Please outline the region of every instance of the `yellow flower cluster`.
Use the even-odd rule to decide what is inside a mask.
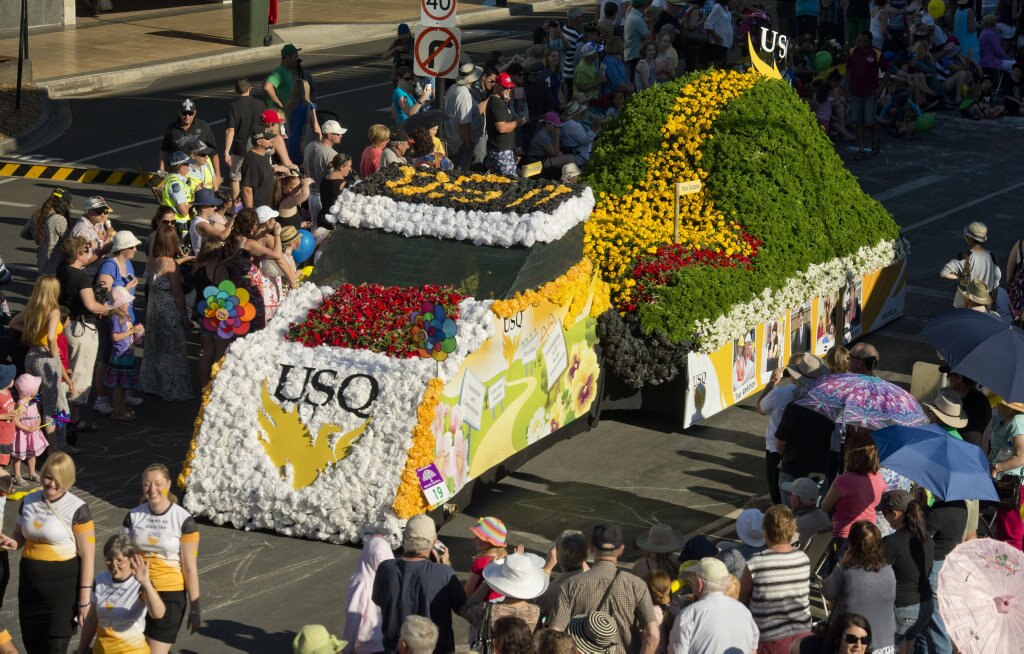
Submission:
[[[435,438],[430,428],[435,415],[436,408],[440,402],[444,384],[439,378],[433,378],[429,382],[417,411],[417,423],[413,431],[413,441],[393,504],[393,508],[397,516],[402,519],[407,519],[413,516],[427,511],[429,507],[423,494],[416,471],[433,462],[435,454]]]
[[[569,304],[569,308],[563,320],[563,328],[570,329],[588,299],[592,286],[594,291],[590,312],[590,316],[597,316],[611,307],[607,284],[594,276],[594,266],[589,259],[585,258],[569,269],[565,274],[535,290],[528,290],[518,293],[511,299],[494,301],[491,310],[499,317],[510,318],[529,307],[535,307],[546,301],[559,305]]]
[[[177,481],[179,489],[183,491],[186,489],[188,478],[191,472],[191,464],[195,457],[196,442],[204,420],[204,412],[210,400],[214,381],[221,368],[222,359],[215,362],[211,368],[211,374],[209,382],[202,392],[201,400],[201,404],[194,423],[194,432],[187,452],[183,463],[183,467]]]
[[[763,78],[759,75],[714,70],[685,86],[661,129],[663,140],[660,149],[645,156],[648,173],[644,181],[631,187],[623,196],[599,193],[597,205],[586,225],[584,252],[598,264],[603,278],[608,281],[614,303],[620,308],[629,302],[635,281],[627,275],[637,260],[646,254],[654,254],[658,247],[671,243],[674,223],[674,183],[696,180],[706,181],[708,173],[698,167],[701,156],[700,149],[720,111]],[[728,254],[753,254],[741,238],[742,226],[714,207],[706,185],[698,193],[682,196],[680,203],[680,243],[693,249],[718,251]]]

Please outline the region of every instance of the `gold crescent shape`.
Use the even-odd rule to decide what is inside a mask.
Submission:
[[[759,57],[752,43],[749,31],[747,35],[748,45],[748,49],[753,67],[758,73],[767,78],[782,80],[782,75],[773,59],[771,68]]]

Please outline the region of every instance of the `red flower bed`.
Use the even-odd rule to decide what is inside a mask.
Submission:
[[[458,304],[463,298],[454,287],[431,285],[419,287],[387,287],[374,284],[355,285],[347,284],[340,287],[320,305],[310,310],[304,323],[291,323],[286,340],[301,343],[309,348],[324,345],[374,351],[400,358],[412,358],[418,356],[418,345],[412,334],[411,314],[421,310],[424,303],[441,304],[447,317],[458,319]]]
[[[752,269],[752,261],[762,245],[762,241],[749,233],[744,232],[740,237],[751,246],[752,252],[750,256],[739,254],[727,255],[721,252],[688,249],[684,246],[676,244],[660,247],[653,257],[641,261],[632,268],[631,275],[636,281],[635,290],[631,301],[626,307],[627,311],[635,312],[639,304],[651,301],[650,289],[667,284],[676,271],[689,266],[706,266],[720,268],[742,267],[748,269]]]

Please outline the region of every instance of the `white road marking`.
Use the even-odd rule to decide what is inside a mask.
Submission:
[[[945,175],[928,175],[921,178],[892,188],[873,196],[878,202],[884,202],[917,190],[946,179]]]
[[[4,201],[0,200],[0,206],[6,206],[23,208],[27,208],[37,206],[33,204],[21,203],[8,201]]]
[[[1015,190],[1024,186],[1024,181],[1023,181],[974,199],[968,202],[902,228],[901,232],[906,233],[937,221],[971,207],[985,202],[999,196]]]

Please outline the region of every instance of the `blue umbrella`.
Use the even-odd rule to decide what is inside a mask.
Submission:
[[[968,309],[955,309],[930,320],[920,335],[933,344],[947,362],[951,370],[977,381],[1009,402],[1024,402],[1024,375],[1017,372],[1024,364],[1024,331],[1007,323],[995,316]]]
[[[952,437],[935,424],[924,426],[911,426],[895,425],[872,432],[882,465],[910,479],[947,501],[973,499],[999,501],[989,470],[989,462],[978,446]]]

